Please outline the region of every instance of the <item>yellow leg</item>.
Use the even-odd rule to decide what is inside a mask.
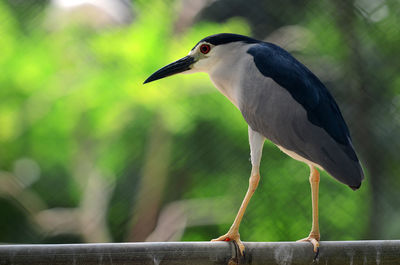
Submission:
[[[314,247],[314,252],[318,252],[320,236],[319,230],[318,217],[318,196],[319,186],[320,176],[318,171],[314,166],[310,166],[310,177],[309,179],[311,187],[312,197],[312,226],[311,231],[308,237],[298,241],[307,241],[312,243]]]
[[[242,219],[248,204],[258,185],[260,177],[258,167],[253,167],[252,171],[251,176],[249,179],[249,186],[246,194],[240,208],[234,221],[228,232],[224,235],[212,240],[213,241],[230,241],[232,240],[236,242],[240,250],[240,252],[243,256],[244,246],[240,239],[239,228]]]

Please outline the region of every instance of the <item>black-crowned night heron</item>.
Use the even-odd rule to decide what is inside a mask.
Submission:
[[[312,195],[312,226],[309,236],[299,241],[310,241],[314,247],[314,251],[318,253],[320,236],[318,221],[318,201],[319,173],[316,168],[323,169],[339,181],[347,185],[354,190],[359,188],[364,177],[362,169],[352,144],[348,128],[334,99],[320,80],[308,69],[285,50],[271,43],[264,42],[240,35],[223,33],[207,37],[198,42],[187,56],[164,67],[152,74],[144,83],[149,82],[178,73],[184,73],[207,72],[218,90],[230,100],[241,112],[248,125],[252,169],[249,181],[249,187],[235,219],[229,231],[214,241],[235,241],[243,254],[244,246],[240,240],[239,231],[239,226],[247,206],[258,185],[260,177],[259,168],[262,152],[263,144],[266,138],[271,141],[290,157],[308,164],[310,168],[310,180]]]

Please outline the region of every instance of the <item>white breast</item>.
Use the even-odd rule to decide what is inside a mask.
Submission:
[[[218,55],[221,58],[213,66],[208,72],[211,80],[218,90],[224,95],[237,107],[239,107],[239,103],[241,92],[241,80],[246,73],[247,69],[246,67],[252,60],[252,56],[246,52],[249,48],[249,44],[237,43],[231,43],[233,44],[224,45]]]

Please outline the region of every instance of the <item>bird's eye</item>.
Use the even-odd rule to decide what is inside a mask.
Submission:
[[[210,51],[211,48],[210,45],[206,44],[202,44],[200,47],[200,49],[201,53],[206,54]]]

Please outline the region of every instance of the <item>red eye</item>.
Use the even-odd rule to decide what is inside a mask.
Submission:
[[[200,49],[201,53],[206,54],[210,51],[211,48],[210,45],[206,44],[202,44],[200,47]]]

